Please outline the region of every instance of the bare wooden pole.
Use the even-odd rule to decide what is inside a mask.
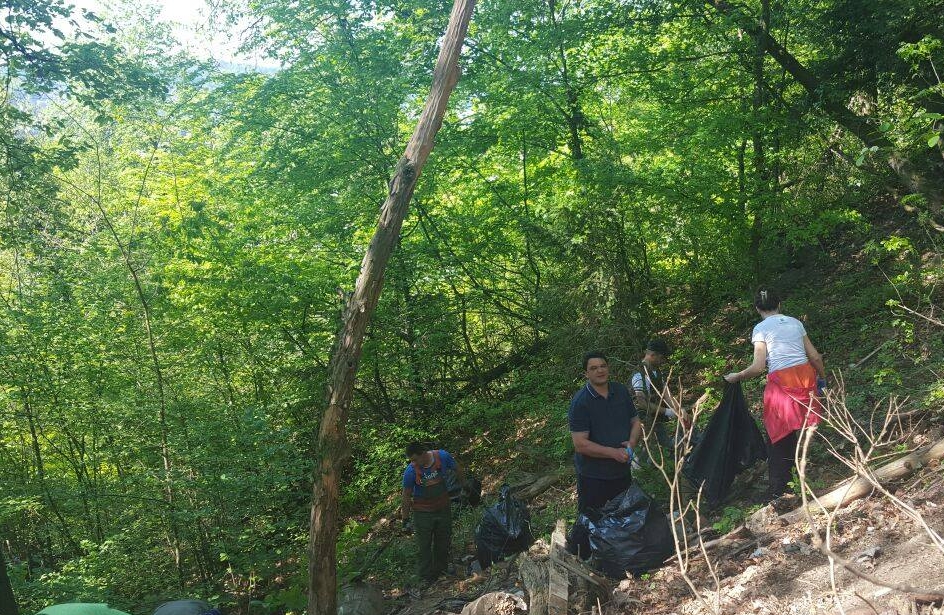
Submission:
[[[336,545],[338,530],[339,471],[349,456],[345,427],[366,329],[380,296],[387,264],[395,246],[417,182],[443,120],[449,97],[459,78],[458,61],[476,0],[455,0],[433,74],[431,90],[411,138],[389,184],[389,193],[381,209],[378,225],[365,254],[354,291],[345,308],[342,328],[337,337],[328,369],[327,407],[322,417],[317,443],[317,455],[313,481],[309,543],[309,580],[308,615],[335,615],[337,607]]]
[[[8,577],[6,563],[3,556],[2,549],[0,547],[0,612],[4,615],[18,615],[19,611],[17,605],[12,589],[10,580]]]

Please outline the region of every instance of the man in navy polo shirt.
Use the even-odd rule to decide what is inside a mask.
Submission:
[[[601,352],[591,352],[584,356],[583,367],[588,382],[573,396],[568,413],[569,425],[575,449],[575,463],[577,478],[578,512],[600,507],[630,486],[632,453],[641,437],[642,430],[630,392],[624,384],[609,381],[608,360]]]

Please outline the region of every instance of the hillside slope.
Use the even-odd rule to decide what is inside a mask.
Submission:
[[[907,221],[885,219],[877,208],[874,232],[865,234],[853,227],[842,229],[818,250],[804,251],[773,279],[787,294],[784,311],[802,318],[835,376],[834,390],[842,389],[841,405],[864,425],[880,420],[893,407],[903,415],[900,436],[876,457],[884,460],[940,438],[944,392],[944,328],[933,313],[938,279],[942,272],[933,237],[923,246],[903,237],[914,234]],[[789,524],[774,523],[753,547],[712,553],[718,584],[703,564],[695,564],[688,574],[705,599],[695,599],[675,565],[616,585],[604,613],[702,613],[718,608],[725,613],[831,613],[842,607],[880,613],[938,612],[930,599],[918,600],[860,579],[841,569],[835,570],[835,597],[827,558],[816,550],[807,521]],[[574,520],[575,500],[565,417],[570,391],[579,385],[575,370],[550,359],[517,373],[513,382],[490,406],[495,420],[456,448],[484,480],[486,492],[493,496],[502,482],[519,482],[533,472],[558,473],[559,482],[530,502],[534,532],[546,540],[557,518]],[[932,543],[924,529],[886,497],[874,495],[847,506],[838,516],[832,532],[834,550],[890,584],[909,584],[933,590],[944,588],[944,553]],[[367,534],[367,542],[343,561],[353,571],[370,559],[380,536],[390,542],[383,554],[370,562],[366,577],[387,589],[391,611],[417,613],[454,610],[481,593],[514,586],[518,575],[513,562],[469,578],[464,572],[474,551],[473,532],[480,510],[462,513],[454,539],[454,557],[462,578],[443,581],[418,597],[408,591],[411,546],[408,537],[394,535],[383,521]],[[749,360],[747,336],[754,320],[747,300],[698,314],[679,313],[678,321],[661,332],[677,346],[674,374],[689,402],[707,389],[716,401],[720,373]],[[920,513],[932,529],[944,530],[944,513],[940,506],[944,475],[939,464],[933,463],[887,488]],[[716,533],[729,530],[760,507],[751,503],[766,482],[765,468],[757,467],[740,476],[730,500],[714,511],[702,511]],[[850,473],[819,441],[811,449],[809,483],[820,492]],[[653,471],[641,471],[636,476],[651,493],[664,498],[665,489]],[[760,379],[744,387],[754,410],[759,412],[762,384]],[[633,355],[615,356],[616,378],[626,379]],[[828,424],[819,431],[826,440],[836,445],[841,438]],[[442,434],[446,443],[463,441],[462,434]]]

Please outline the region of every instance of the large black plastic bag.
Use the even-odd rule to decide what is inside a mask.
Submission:
[[[509,555],[527,550],[534,540],[530,525],[530,514],[525,504],[511,496],[509,487],[505,484],[501,489],[498,502],[486,510],[475,531],[477,555],[480,566],[484,569]]]
[[[661,566],[675,550],[673,535],[668,519],[659,506],[635,484],[603,506],[599,520],[589,522],[589,539],[594,565],[606,575],[612,578],[623,578],[627,572],[637,575]]]
[[[700,440],[685,460],[683,475],[697,488],[703,485],[703,499],[711,508],[719,505],[727,496],[736,475],[758,461],[767,459],[766,446],[762,435],[749,411],[739,383],[728,383],[725,388],[722,401],[712,417]]]
[[[461,482],[454,470],[449,470],[444,473],[447,490],[449,494],[452,505],[458,509],[468,506],[477,506],[481,500],[481,494],[482,484],[480,480],[470,474],[466,475],[465,480]]]
[[[599,513],[597,512],[591,515],[580,513],[566,538],[566,550],[572,554],[578,556],[585,561],[590,558],[592,552],[589,539],[590,533],[590,527],[594,520],[599,518]]]

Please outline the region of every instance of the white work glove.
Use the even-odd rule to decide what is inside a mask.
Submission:
[[[672,409],[668,407],[664,407],[662,410],[663,415],[668,418],[677,418],[677,416],[676,412]]]

